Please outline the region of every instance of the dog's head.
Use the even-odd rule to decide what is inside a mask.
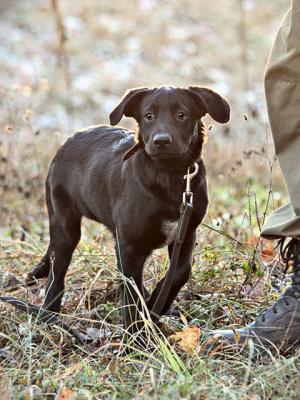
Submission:
[[[138,122],[139,128],[139,133],[138,142],[134,150],[143,146],[147,154],[154,160],[180,160],[187,157],[191,152],[191,148],[196,141],[199,141],[199,121],[207,113],[216,121],[220,123],[224,123],[228,122],[230,115],[230,108],[226,100],[209,88],[193,87],[184,88],[164,87],[150,89],[148,88],[140,88],[129,91],[128,93],[110,115],[110,121],[111,125],[115,125],[121,120],[122,116],[132,117]]]

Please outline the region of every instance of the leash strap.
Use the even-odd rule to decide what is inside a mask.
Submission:
[[[11,296],[0,296],[0,301],[6,302],[12,305],[18,309],[27,313],[27,314],[35,316],[39,321],[45,322],[49,324],[56,325],[62,328],[71,334],[79,344],[83,345],[84,341],[78,332],[69,326],[61,320],[58,315],[54,313],[37,306],[31,304]]]
[[[187,173],[183,178],[187,180],[185,193],[184,191],[183,195],[183,199],[180,211],[180,217],[175,239],[171,257],[169,269],[165,277],[155,302],[151,310],[152,319],[157,322],[164,309],[166,303],[176,274],[181,247],[185,239],[186,234],[190,219],[193,209],[193,193],[191,190],[191,181],[197,174],[199,170],[199,167],[197,163],[194,163],[194,170],[191,174],[189,167]]]

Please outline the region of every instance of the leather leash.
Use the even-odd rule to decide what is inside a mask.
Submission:
[[[170,261],[170,265],[161,288],[154,304],[150,311],[152,318],[154,322],[158,321],[158,320],[162,313],[169,295],[176,273],[178,266],[178,262],[181,248],[185,238],[188,226],[193,209],[193,193],[191,190],[191,183],[192,179],[196,176],[199,170],[199,165],[194,161],[194,171],[190,174],[190,167],[188,168],[187,173],[184,177],[186,180],[186,188],[183,194],[183,199],[180,210],[180,216],[177,230]]]
[[[73,336],[76,341],[82,345],[84,344],[84,341],[80,335],[80,333],[75,330],[62,321],[60,315],[44,309],[41,307],[33,305],[27,302],[23,301],[11,296],[0,296],[0,300],[8,303],[14,306],[21,311],[25,311],[28,315],[32,315],[36,317],[40,321],[45,322],[49,324],[56,325],[62,328]]]

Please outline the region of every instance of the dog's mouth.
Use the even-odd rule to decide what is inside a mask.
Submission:
[[[177,172],[184,173],[184,171],[186,171],[190,161],[186,158],[178,157],[178,155],[171,157],[169,153],[168,155],[162,155],[154,157],[151,157],[154,168],[158,168],[160,170],[164,171]]]
[[[184,153],[183,153],[179,151],[168,149],[149,149],[145,148],[146,151],[149,156],[150,157],[155,160],[170,160],[172,159],[177,160],[182,158],[183,156],[184,158]]]
[[[166,148],[156,148],[153,146],[146,145],[144,148],[145,151],[154,164],[169,165],[173,164],[173,165],[185,163],[186,159],[188,158],[188,154],[187,153],[182,151],[182,149],[175,148],[175,146],[169,146],[171,147],[166,146]]]
[[[170,153],[164,152],[166,153],[157,153],[149,154],[150,157],[154,159],[162,160],[166,160],[177,159],[180,157],[180,154],[176,153]]]
[[[177,153],[163,152],[159,152],[161,153],[149,154],[148,152],[148,154],[152,161],[154,165],[161,169],[165,170],[176,171],[182,171],[186,170],[190,160],[187,154]]]

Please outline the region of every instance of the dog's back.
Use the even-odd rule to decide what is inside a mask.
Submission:
[[[53,160],[50,167],[46,183],[47,197],[48,207],[55,207],[58,200],[61,204],[64,197],[67,208],[73,207],[78,210],[83,216],[104,223],[108,228],[112,228],[111,224],[112,220],[111,215],[107,215],[111,209],[110,200],[110,192],[113,185],[120,189],[122,169],[123,164],[122,157],[134,143],[134,134],[122,128],[114,128],[106,126],[95,126],[76,133],[71,137],[61,146]],[[100,203],[94,204],[97,199]]]

